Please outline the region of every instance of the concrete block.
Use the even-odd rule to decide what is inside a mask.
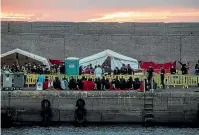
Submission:
[[[175,111],[177,110],[173,111],[168,110],[169,117],[168,118],[168,122],[172,122],[176,123],[185,122],[185,118],[184,111]]]
[[[70,122],[74,121],[74,112],[76,111],[72,110],[60,110],[60,122],[66,122],[66,121]]]
[[[141,122],[142,120],[142,116],[140,111],[133,111],[131,112],[123,112],[117,113],[119,112],[111,113],[103,113],[102,116],[102,121],[105,122]]]
[[[164,110],[163,111],[159,110],[155,110],[154,113],[154,122],[156,122],[167,123],[169,119],[170,116],[169,115],[168,111]]]
[[[101,121],[102,117],[102,115],[100,111],[87,111],[86,117],[86,121],[93,122],[97,122]]]
[[[38,110],[34,109],[35,110],[27,110],[23,112],[18,112],[17,115],[17,121],[22,122],[38,122],[42,121],[41,112],[42,111]]]

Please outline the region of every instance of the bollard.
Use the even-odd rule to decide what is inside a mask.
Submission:
[[[49,100],[45,99],[43,99],[41,103],[41,115],[43,119],[42,120],[42,124],[43,126],[47,126],[49,124],[50,120],[51,116],[52,118],[51,104]]]
[[[74,113],[75,119],[75,123],[79,126],[84,124],[86,120],[85,121],[86,113],[86,109],[84,108],[85,106],[85,101],[83,99],[79,99],[76,101],[76,105],[77,109],[75,111],[75,115]]]

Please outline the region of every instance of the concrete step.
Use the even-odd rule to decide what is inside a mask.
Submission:
[[[154,121],[154,118],[145,118],[145,122],[150,122]]]
[[[145,112],[145,116],[148,115],[154,115],[153,112]]]
[[[144,103],[144,105],[153,105],[153,103]]]
[[[153,97],[145,97],[145,100],[153,100]]]
[[[148,107],[143,109],[147,110],[153,110],[153,108],[152,108],[151,108]]]

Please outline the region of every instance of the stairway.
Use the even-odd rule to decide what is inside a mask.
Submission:
[[[144,119],[143,119],[145,124],[152,123],[154,121],[153,106],[153,97],[146,97],[146,96],[145,94],[144,101]]]

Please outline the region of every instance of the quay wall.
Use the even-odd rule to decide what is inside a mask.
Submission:
[[[139,60],[148,61],[163,62],[181,60],[184,62],[190,61],[191,67],[193,66],[199,58],[199,23],[139,23],[133,22],[127,23],[101,23],[95,22],[91,23],[87,22],[77,22],[79,23],[71,22],[2,22],[1,25],[1,53],[4,53],[13,49],[18,48],[22,49],[47,58],[62,59],[73,56],[81,58],[97,53],[106,49],[109,49]]]
[[[87,110],[86,121],[91,122],[133,122],[131,123],[143,122],[144,112],[144,97],[153,97],[153,102],[154,122],[163,123],[192,123],[197,120],[199,99],[199,93],[193,92],[171,92],[173,93],[165,92],[147,93],[145,94],[132,91],[130,92],[122,92],[100,91],[85,92],[71,91],[58,92],[54,91],[46,91],[48,92],[40,91],[15,91],[11,92],[11,97],[7,96],[9,92],[2,91],[1,96],[1,107],[3,111],[9,108],[13,111],[12,118],[14,121],[21,122],[25,121],[34,122],[39,122],[42,120],[41,113],[41,103],[43,99],[47,99],[51,102],[52,116],[52,121],[59,122],[70,122],[74,121],[74,114],[76,107],[76,101],[81,98],[85,101],[85,109]]]

